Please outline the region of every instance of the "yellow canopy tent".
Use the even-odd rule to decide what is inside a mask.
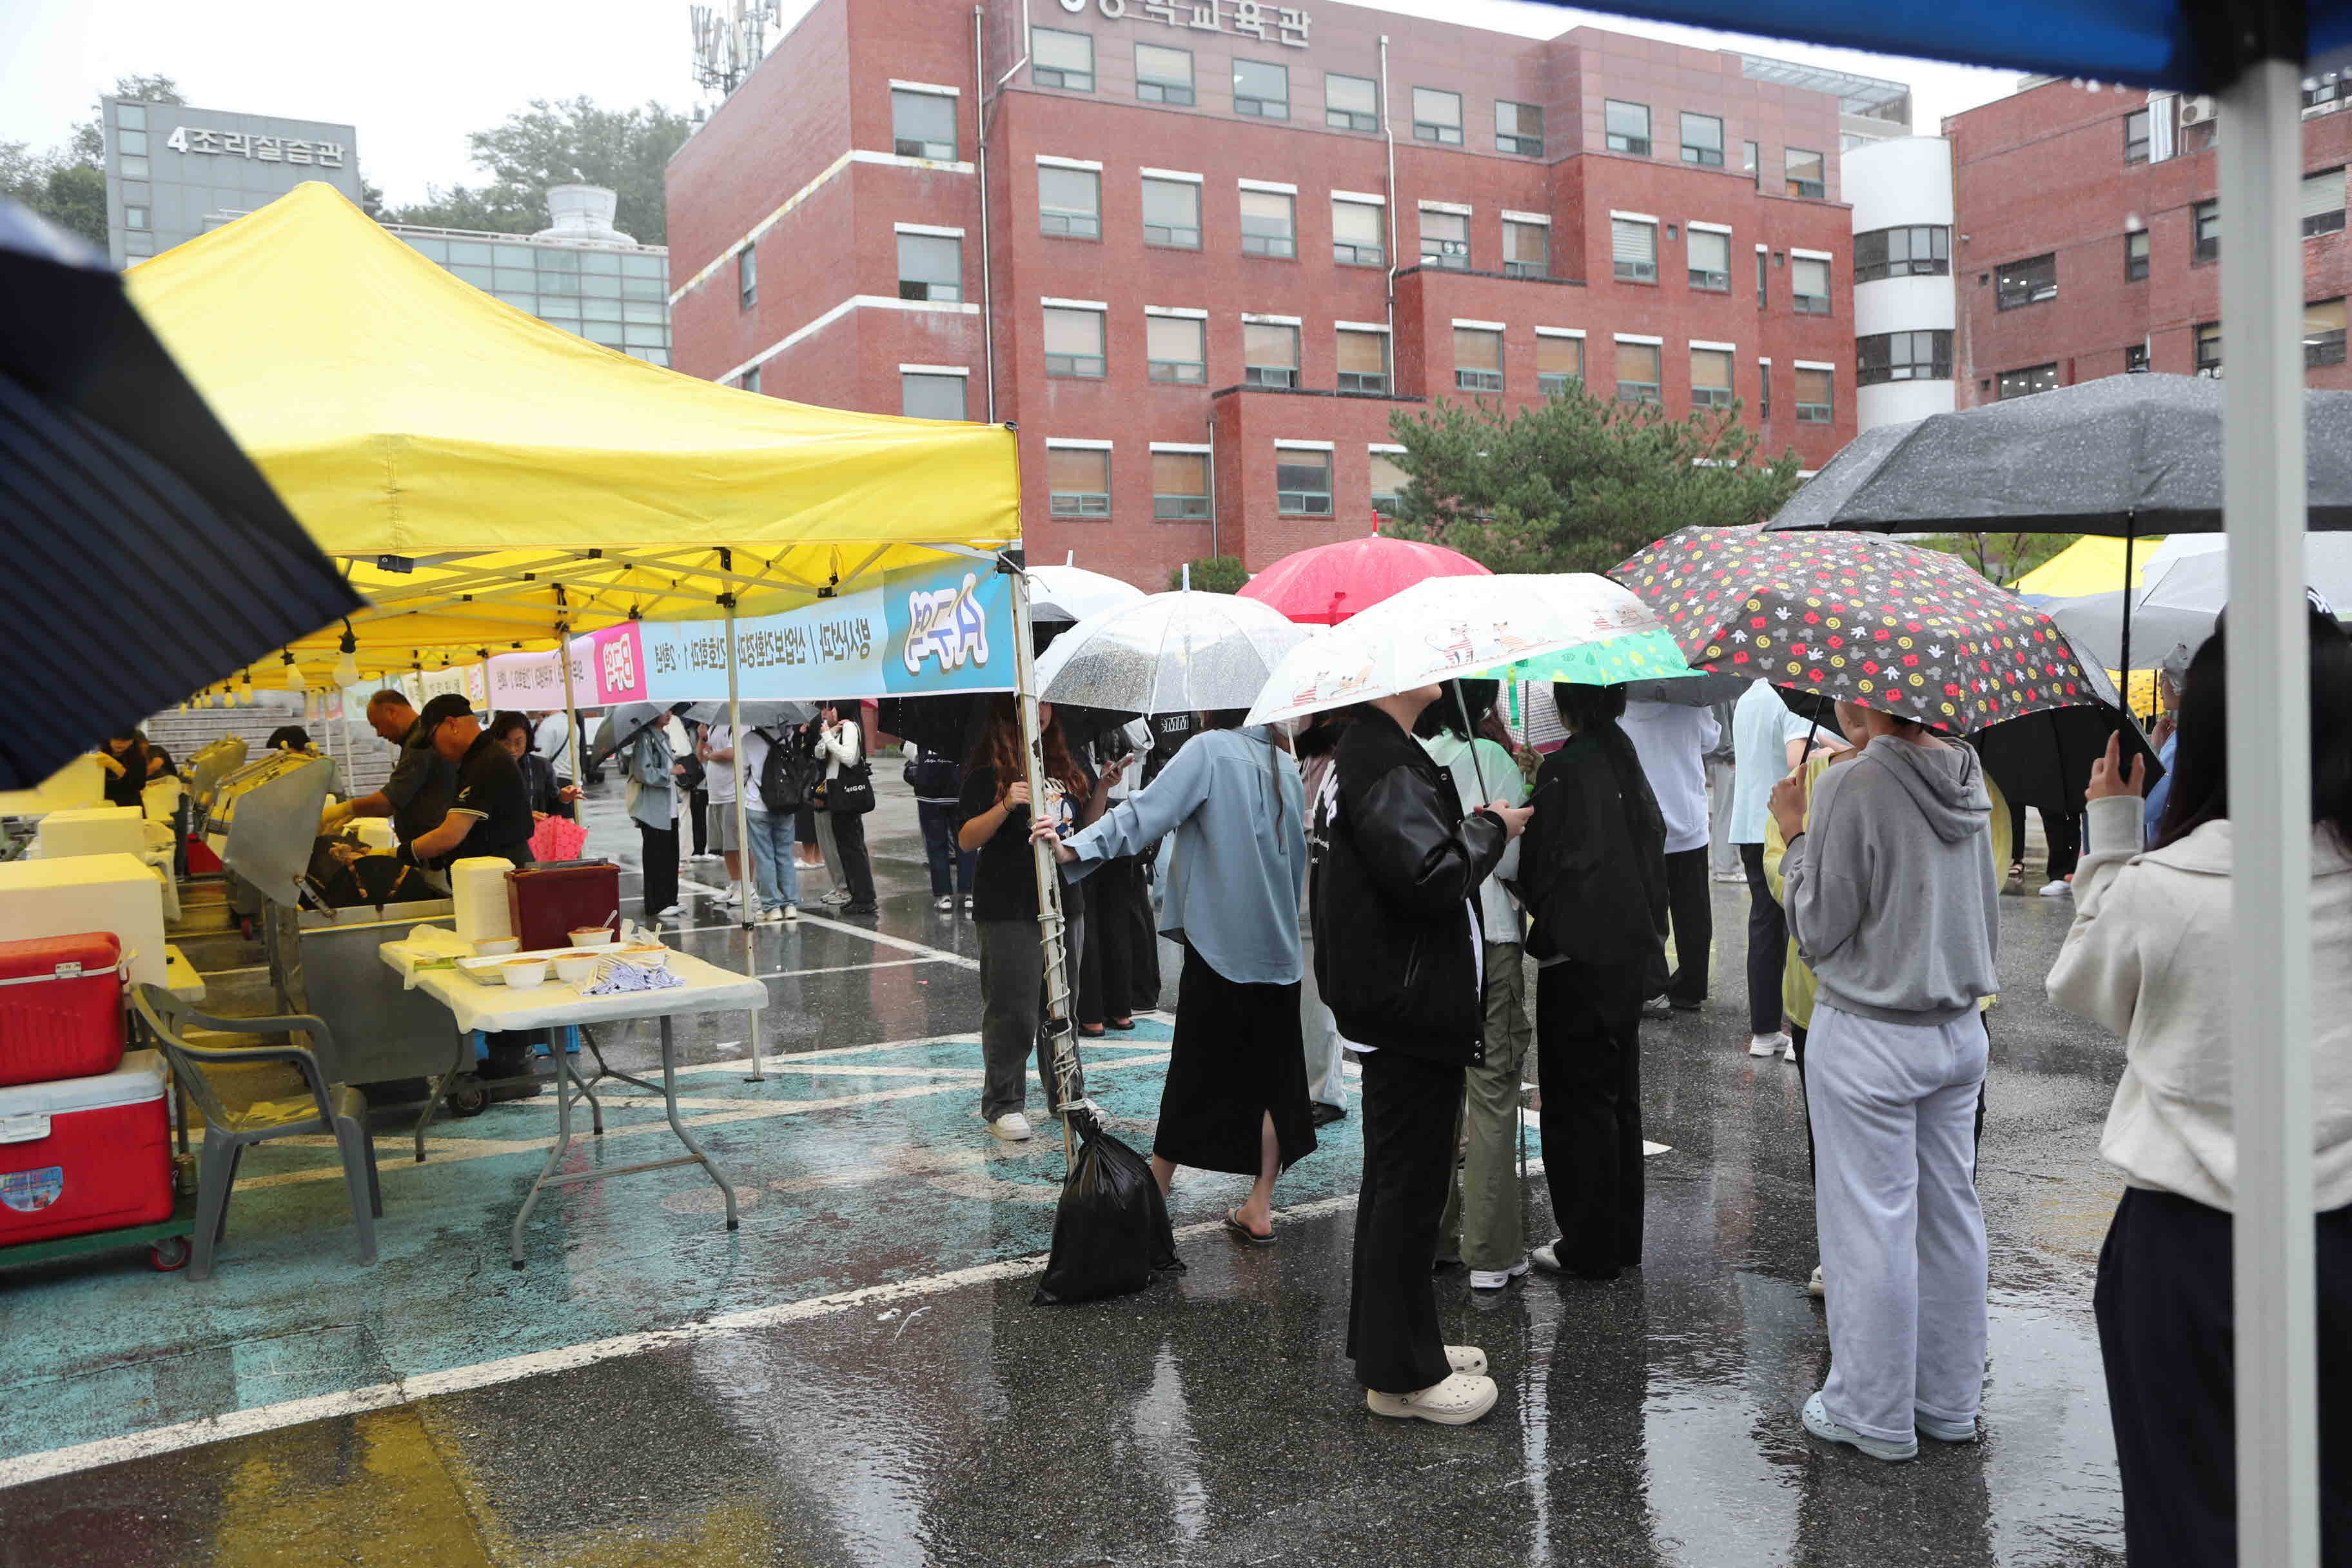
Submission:
[[[325,184],[309,184],[252,214],[135,268],[128,284],[145,318],[322,550],[343,560],[374,609],[353,619],[363,668],[405,668],[419,650],[548,646],[562,623],[581,630],[625,618],[708,615],[722,593],[758,596],[767,609],[895,567],[938,559],[938,546],[996,547],[1019,536],[1016,440],[1006,428],[869,415],[794,404],[701,381],[593,344],[496,300],[422,258]],[[342,630],[338,625],[295,647],[306,670],[332,667]]]
[[[2053,597],[2069,598],[2138,586],[2147,559],[2163,541],[2161,537],[2137,539],[2131,543],[2132,566],[2129,583],[2125,580],[2126,541],[2118,538],[2088,534],[2018,580],[2014,586],[2019,593]]]

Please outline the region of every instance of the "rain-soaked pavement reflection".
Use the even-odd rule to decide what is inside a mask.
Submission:
[[[515,1106],[453,1130],[430,1164],[387,1176],[383,1262],[352,1268],[336,1187],[278,1165],[209,1287],[123,1268],[17,1275],[0,1284],[0,1470],[79,1444],[76,1468],[0,1490],[0,1564],[1116,1563],[2090,1564],[2122,1561],[2114,1463],[2088,1296],[2115,1185],[2095,1153],[2118,1047],[2046,1007],[2038,981],[2072,911],[2064,900],[2004,900],[2006,952],[1982,1171],[1996,1285],[1983,1440],[1891,1468],[1808,1440],[1792,1413],[1827,1369],[1822,1312],[1802,1289],[1815,1253],[1795,1071],[1741,1051],[1738,889],[1718,888],[1719,986],[1708,1013],[1645,1026],[1645,1104],[1653,1139],[1645,1267],[1610,1286],[1536,1279],[1474,1298],[1458,1270],[1440,1282],[1450,1338],[1486,1347],[1503,1391],[1493,1415],[1463,1430],[1387,1424],[1366,1415],[1342,1353],[1358,1141],[1350,1120],[1285,1182],[1279,1247],[1242,1253],[1214,1230],[1239,1182],[1194,1176],[1176,1193],[1186,1274],[1138,1297],[1072,1310],[1033,1307],[1034,1256],[1047,1238],[1059,1145],[994,1146],[977,1122],[971,927],[928,910],[910,811],[894,793],[875,823],[888,942],[817,923],[757,937],[751,955],[776,991],[762,1037],[799,1059],[765,1088],[740,1083],[740,1018],[696,1031],[690,1094],[753,1203],[730,1239],[689,1172],[572,1188],[535,1227],[532,1268],[505,1269],[502,1224],[545,1117]],[[1133,1142],[1148,1142],[1165,1032],[1150,1027],[1099,1053],[1098,1091]],[[199,1415],[261,1423],[241,1436],[151,1436]],[[740,961],[742,939],[708,913],[692,950]],[[1549,1234],[1540,1174],[1529,1183],[1530,1231]],[[642,1062],[651,1042],[632,1035],[615,1059]]]

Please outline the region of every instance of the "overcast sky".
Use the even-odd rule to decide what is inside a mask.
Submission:
[[[316,0],[0,0],[0,141],[53,145],[119,74],[152,73],[174,78],[197,107],[354,124],[363,169],[394,204],[422,199],[427,184],[475,183],[480,176],[467,160],[466,132],[494,124],[534,97],[588,96],[611,106],[654,99],[680,109],[692,103],[687,0],[404,0],[371,7]],[[2014,74],[1700,32],[1514,0],[1367,0],[1386,8],[1543,37],[1583,22],[1705,46],[1748,48],[1911,83],[1916,130],[1933,134],[1941,117],[2006,94]],[[784,0],[788,21],[806,8],[803,0]]]

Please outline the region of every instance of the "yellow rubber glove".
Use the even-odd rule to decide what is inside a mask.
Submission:
[[[354,816],[352,802],[343,801],[328,805],[321,813],[320,830],[321,834],[333,833]]]

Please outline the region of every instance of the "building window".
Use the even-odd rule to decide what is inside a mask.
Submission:
[[[2147,108],[2128,112],[2124,119],[2124,162],[2127,165],[2149,162],[2151,113]]]
[[[2312,367],[2346,363],[2347,318],[2345,299],[2338,298],[2307,304],[2305,311],[2303,342],[2305,364]]]
[[[1822,198],[1825,195],[1824,157],[1822,153],[1790,147],[1784,149],[1784,177],[1787,195],[1793,197]]]
[[[1046,455],[1050,516],[1100,519],[1110,515],[1110,500],[1108,481],[1110,453],[1108,449],[1054,447],[1049,445]]]
[[[1146,178],[1141,181],[1143,233],[1147,245],[1198,250],[1201,246],[1201,186],[1191,182]]]
[[[898,237],[899,299],[940,302],[961,301],[961,238],[901,233]]]
[[[1370,132],[1379,131],[1378,85],[1373,79],[1328,73],[1325,78],[1326,120],[1330,128]]]
[[[1655,403],[1660,400],[1660,375],[1661,348],[1656,344],[1632,343],[1620,341],[1616,344],[1616,397],[1620,402]]]
[[[1106,374],[1104,317],[1099,310],[1047,306],[1044,310],[1044,349],[1047,376],[1101,378]]]
[[[1759,392],[1758,415],[1759,422],[1769,422],[1772,416],[1771,389],[1772,385],[1772,362],[1768,359],[1759,359],[1758,363],[1758,388]]]
[[[1583,378],[1583,339],[1539,334],[1536,342],[1538,393],[1549,398],[1566,395],[1571,384],[1580,384]]]
[[[1434,212],[1424,209],[1420,213],[1420,254],[1423,266],[1465,271],[1470,267],[1466,215]]]
[[[1724,163],[1724,131],[1721,118],[1686,112],[1680,115],[1681,158],[1684,163],[1702,167],[1721,168]]]
[[[1507,277],[1540,279],[1549,277],[1549,226],[1507,220],[1503,224],[1504,271]]]
[[[902,373],[902,415],[911,417],[960,421],[966,419],[966,376],[932,374]]]
[[[1339,392],[1386,395],[1390,388],[1389,338],[1387,333],[1341,329],[1336,331],[1337,364],[1337,387]]]
[[[1650,156],[1650,110],[1648,106],[1605,100],[1604,119],[1606,149],[1611,152],[1643,157]]]
[[[1760,164],[1759,144],[1753,141],[1744,141],[1742,144],[1743,157],[1743,171],[1755,177],[1758,189],[1761,189]]]
[[[1277,388],[1295,388],[1298,383],[1299,352],[1299,328],[1294,324],[1244,322],[1244,381],[1247,385]]]
[[[1498,100],[1496,104],[1496,144],[1498,150],[1524,156],[1541,157],[1544,150],[1543,111],[1539,106]]]
[[[1462,100],[1458,92],[1416,87],[1412,90],[1413,122],[1412,134],[1415,140],[1448,145],[1461,145],[1463,141]]]
[[[146,131],[147,125],[144,105],[123,102],[117,105],[116,121],[119,127],[126,131]]]
[[[1100,237],[1100,174],[1096,171],[1040,164],[1037,172],[1041,233],[1050,236],[1092,239]]]
[[[1853,241],[1854,281],[1861,283],[1898,277],[1949,275],[1949,228],[1943,226],[1912,226],[1857,233]]]
[[[2352,82],[2342,79],[2344,73],[2330,71],[2321,75],[2305,79],[2302,84],[2302,107],[2306,110],[2352,97]]]
[[[1241,242],[1243,254],[1284,258],[1296,257],[1295,198],[1289,194],[1247,189],[1240,191]]]
[[[1329,516],[1333,511],[1331,452],[1277,447],[1275,454],[1278,513],[1283,515]]]
[[[1148,376],[1151,381],[1190,384],[1205,384],[1205,322],[1198,318],[1154,316],[1147,316]]]
[[[1030,29],[1033,81],[1037,85],[1092,93],[1095,86],[1093,44],[1090,35],[1035,26]]]
[[[1729,237],[1721,233],[1693,228],[1686,233],[1687,280],[1691,288],[1712,291],[1728,291]]]
[[[1203,453],[1154,451],[1151,455],[1154,518],[1160,521],[1202,521],[1210,518],[1208,455]]]
[[[1657,281],[1655,224],[1647,221],[1612,217],[1612,233],[1613,272],[1616,279],[1651,283]]]
[[[2221,237],[2219,200],[2197,202],[2192,208],[2192,262],[2205,262],[2218,258]]]
[[[2053,300],[2058,295],[2058,281],[2054,252],[2003,264],[1995,271],[1997,309],[2003,311]]]
[[[756,395],[761,391],[761,367],[755,366],[743,374],[740,380],[741,389]]]
[[[2126,233],[2126,248],[2125,276],[2126,282],[2143,280],[2149,275],[2150,237],[2147,230],[2136,230]]]
[[[2196,372],[2200,374],[2218,374],[2222,365],[2221,324],[2216,321],[2197,325],[2194,335],[2194,356]]]
[[[1768,303],[1768,261],[1766,250],[1760,247],[1756,250],[1756,281],[1757,305],[1759,310],[1767,309]]]
[[[1335,199],[1332,205],[1335,263],[1341,265],[1378,267],[1386,265],[1383,209],[1370,204]]]
[[[1693,349],[1691,353],[1692,401],[1695,407],[1727,408],[1733,401],[1732,380],[1732,354],[1729,350]]]
[[[1821,258],[1791,258],[1790,273],[1793,308],[1799,313],[1827,313],[1831,310],[1829,261]]]
[[[1288,74],[1286,66],[1236,58],[1234,64],[1234,110],[1238,114],[1275,119],[1288,119]]]
[[[1795,404],[1797,423],[1830,424],[1833,422],[1833,373],[1825,369],[1810,369],[1801,366],[1795,371]]]
[[[1401,509],[1401,494],[1409,478],[1391,453],[1374,451],[1369,454],[1370,505],[1376,513],[1384,518],[1395,518]]]
[[[946,96],[894,89],[891,94],[895,153],[898,155],[943,162],[954,162],[957,155],[956,100]]]
[[[2338,167],[2304,177],[2300,189],[2301,234],[2305,237],[2346,229],[2346,186],[2345,169]]]
[[[2026,396],[2055,389],[2059,384],[2055,363],[2000,373],[1997,378],[1996,399],[2004,400]]]
[[[2149,369],[2149,358],[2147,345],[2144,342],[2127,345],[2125,351],[2125,373],[2144,372]]]
[[[1136,91],[1139,100],[1162,103],[1173,106],[1192,106],[1196,100],[1193,76],[1193,55],[1188,50],[1139,43],[1135,50]]]
[[[124,226],[131,229],[145,229],[149,227],[149,210],[146,206],[126,205],[124,209]]]
[[[1453,331],[1456,389],[1500,393],[1503,389],[1503,342],[1500,330],[1455,326]]]
[[[1867,386],[1894,381],[1953,379],[1951,330],[1919,330],[1864,336],[1856,339],[1856,386]]]
[[[126,156],[120,158],[120,174],[124,179],[143,180],[150,178],[150,160],[144,156]]]
[[[739,309],[750,309],[755,304],[757,296],[757,264],[755,248],[748,245],[738,255]]]

